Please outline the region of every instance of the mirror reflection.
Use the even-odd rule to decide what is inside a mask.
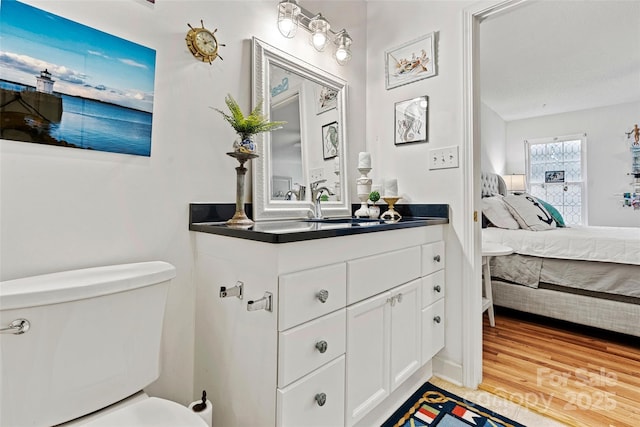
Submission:
[[[279,100],[274,99],[271,104],[271,120],[287,122],[286,126],[273,134],[271,139],[272,147],[271,155],[272,159],[272,192],[271,196],[273,200],[299,200],[304,199],[304,194],[300,194],[300,189],[304,181],[302,163],[302,144],[300,120],[300,99],[299,92],[289,94],[285,99]]]
[[[254,219],[300,218],[322,216],[349,216],[351,212],[342,177],[346,175],[345,162],[346,136],[345,123],[346,82],[254,38],[253,46],[254,52],[254,103],[263,98],[265,112],[271,120],[288,122],[283,128],[263,135],[263,140],[258,147],[260,157],[254,160]]]

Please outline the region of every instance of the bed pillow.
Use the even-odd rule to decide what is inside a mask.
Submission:
[[[553,206],[547,202],[539,198],[537,198],[538,202],[542,204],[552,217],[556,223],[557,228],[558,227],[566,227],[564,220],[562,216],[558,210]]]
[[[553,218],[540,202],[534,197],[526,193],[515,195],[508,195],[503,198],[505,204],[521,228],[534,231],[541,231],[555,228],[556,224]]]
[[[514,218],[503,201],[503,197],[499,195],[488,197],[482,198],[482,212],[491,223],[498,228],[511,229],[519,229],[520,227],[518,223]]]

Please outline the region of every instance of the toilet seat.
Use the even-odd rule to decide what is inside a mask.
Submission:
[[[175,402],[163,399],[150,397],[125,406],[120,409],[92,419],[86,423],[81,424],[84,427],[120,427],[124,426],[131,427],[207,427],[206,422],[192,412],[187,408]]]

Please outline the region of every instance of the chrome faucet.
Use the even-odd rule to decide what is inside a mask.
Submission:
[[[290,189],[285,195],[285,200],[292,200],[292,195],[296,195],[296,200],[300,201],[305,199],[306,193],[306,187],[297,183],[294,185],[298,185],[298,189],[296,190]]]
[[[311,183],[310,184],[312,199],[315,208],[313,213],[314,217],[318,219],[323,218],[321,207],[321,199],[322,193],[326,191],[330,195],[335,195],[329,188],[325,186],[319,187],[318,188],[319,184],[326,182],[326,179],[322,179]]]

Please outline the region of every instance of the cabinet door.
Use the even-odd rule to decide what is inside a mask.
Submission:
[[[347,308],[347,328],[346,371],[347,380],[346,391],[347,396],[346,407],[346,425],[351,426],[372,409],[382,402],[390,393],[389,358],[390,323],[390,305],[388,301],[391,292],[386,292]]]
[[[429,306],[422,311],[422,364],[426,363],[439,351],[444,347],[444,315],[445,299],[440,300]]]
[[[421,366],[421,308],[422,302],[421,295],[421,280],[416,280],[392,290],[390,303],[391,313],[390,356],[390,370],[391,392],[395,389]]]

